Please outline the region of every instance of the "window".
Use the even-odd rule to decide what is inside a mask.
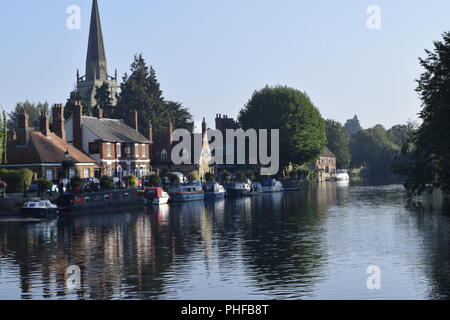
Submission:
[[[90,172],[89,168],[85,168],[84,171],[84,178],[89,178],[90,176]]]
[[[166,161],[168,158],[168,154],[166,150],[164,148],[161,152],[161,159],[162,161]]]
[[[69,173],[69,177],[72,178],[76,176],[76,170],[74,168],[70,168]]]
[[[106,146],[106,152],[108,157],[111,157],[111,143],[107,143]]]
[[[139,145],[137,144],[135,144],[135,157],[137,157],[138,159],[139,155]]]
[[[144,144],[142,144],[142,154],[141,152],[142,156],[142,157],[146,157],[146,145]]]
[[[116,146],[117,150],[117,157],[121,157],[121,144],[119,143],[118,142]]]
[[[54,180],[53,179],[53,170],[51,169],[47,169],[46,172],[46,179],[50,181]]]

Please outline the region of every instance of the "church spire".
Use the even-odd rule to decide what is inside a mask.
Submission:
[[[100,17],[97,0],[93,0],[91,17],[89,37],[87,56],[86,65],[86,80],[95,80],[108,81],[107,65],[100,19]]]

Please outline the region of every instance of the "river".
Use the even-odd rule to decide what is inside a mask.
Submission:
[[[350,184],[325,183],[299,191],[265,195],[251,198],[228,199],[214,202],[174,204],[149,211],[102,213],[37,222],[4,219],[0,220],[0,299],[446,299],[450,298],[450,217],[440,210],[413,209],[408,205],[404,188],[399,184]],[[68,266],[79,266],[80,272],[80,289],[67,288],[65,277]],[[377,266],[380,288],[369,290],[367,283],[369,266]]]

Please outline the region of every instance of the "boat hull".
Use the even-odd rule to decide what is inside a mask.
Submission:
[[[33,217],[42,218],[49,217],[53,217],[58,215],[59,211],[57,208],[22,208],[21,211],[22,216],[27,217]]]
[[[199,193],[169,193],[171,201],[174,202],[182,202],[199,201],[204,200],[205,196],[203,192]]]
[[[206,200],[207,199],[221,199],[225,197],[225,192],[220,192],[216,193],[212,192],[205,192],[204,196]]]

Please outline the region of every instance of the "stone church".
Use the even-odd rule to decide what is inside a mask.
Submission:
[[[84,100],[90,102],[91,106],[96,106],[96,101],[95,97],[96,93],[96,87],[101,87],[105,82],[109,84],[109,89],[111,93],[112,104],[116,105],[117,101],[116,97],[117,87],[117,70],[115,71],[115,75],[111,77],[108,73],[107,62],[105,51],[98,4],[97,0],[93,0],[89,36],[85,75],[81,76],[78,70],[77,72],[77,90],[82,96]]]

